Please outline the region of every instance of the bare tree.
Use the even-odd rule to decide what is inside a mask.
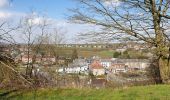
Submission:
[[[68,32],[62,28],[54,28],[54,30],[52,32],[52,38],[53,44],[57,44],[56,45],[65,43],[66,41],[65,36],[67,35],[64,35]]]
[[[59,48],[59,44],[61,44],[65,43],[65,35],[66,31],[63,28],[59,27],[61,28],[55,27],[56,28],[48,27],[47,32],[46,30],[46,34],[42,35],[42,34],[36,38],[36,48],[34,49],[37,49],[37,53],[40,52],[40,48],[41,50],[42,55],[46,55],[55,57],[56,63],[57,61],[57,60],[59,56],[59,55],[62,51],[60,47]],[[52,24],[51,26],[53,26]],[[43,31],[42,29],[41,31]]]
[[[25,43],[27,44],[26,49],[27,47],[26,53],[27,51],[27,57],[28,55],[27,60],[26,75],[26,77],[29,77],[31,72],[30,70],[29,70],[31,65],[30,64],[30,63],[32,59],[30,56],[31,54],[31,46],[33,45],[34,41],[34,39],[31,39],[34,37],[31,35],[35,34],[33,32],[34,29],[34,32],[36,27],[34,23],[33,24],[34,17],[32,15],[31,16],[25,17],[21,22],[22,26],[21,24],[22,27],[21,31],[24,35],[23,40],[24,38]]]
[[[67,33],[67,31],[62,28],[55,28],[52,32],[51,34],[52,38],[51,36],[52,44],[54,44],[52,51],[54,56],[55,56],[55,57],[56,63],[59,57],[59,54],[62,53],[62,48],[59,47],[60,44],[64,44],[66,42],[65,33]]]
[[[21,27],[20,26],[16,24],[12,24],[12,22],[9,22],[1,20],[2,23],[0,25],[0,41],[1,45],[0,49],[1,49],[0,52],[0,67],[1,65],[0,72],[1,73],[0,78],[1,82],[0,83],[1,84],[0,88],[4,87],[7,88],[7,87],[14,88],[25,86],[29,86],[32,84],[28,81],[18,72],[16,64],[14,61],[14,59],[10,56],[12,55],[7,54],[7,52],[3,50],[3,47],[4,48],[8,49],[9,50],[13,47],[11,47],[8,45],[17,46],[14,44],[16,44],[14,36],[13,38],[13,34],[15,34],[16,30],[17,30]],[[21,84],[20,85],[16,84],[17,82]],[[11,51],[10,52],[11,54]]]
[[[39,36],[39,38],[45,36],[43,35],[47,34],[47,28],[49,25],[48,21],[47,20],[44,16],[42,17],[40,17],[36,15],[33,13],[31,13],[31,14],[27,16],[21,20],[21,25],[22,27],[20,31],[23,33],[23,38],[26,44],[27,44],[26,48],[28,49],[26,50],[28,58],[27,61],[26,76],[29,77],[33,76],[32,75],[32,71],[34,67],[33,66],[35,65],[33,65],[36,61],[36,57],[41,45],[42,45],[43,41],[39,39],[38,43],[36,40]],[[33,51],[34,48],[34,53]]]
[[[169,46],[170,38],[169,30],[170,22],[169,24],[170,14],[170,4],[169,0],[115,0],[117,1],[111,0],[75,0],[82,5],[77,8],[71,10],[74,14],[69,18],[75,22],[86,24],[93,24],[99,26],[101,30],[97,32],[90,32],[90,34],[109,36],[108,39],[121,39],[128,38],[129,40],[140,41],[147,43],[155,47],[155,52],[156,58],[159,63],[159,69],[161,78],[164,83],[169,82],[170,78],[170,67],[169,63],[170,55],[170,44]]]
[[[19,28],[19,26],[14,26],[16,27],[8,25],[11,24],[5,21],[3,21],[0,25],[0,42],[13,43],[14,45],[15,41],[13,37],[12,37],[11,33]]]

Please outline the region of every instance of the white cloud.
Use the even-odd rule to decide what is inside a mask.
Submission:
[[[18,12],[16,12],[8,11],[4,10],[0,10],[0,20],[5,19],[14,19],[18,18],[17,19],[22,17],[27,14],[24,13]]]
[[[8,12],[0,11],[0,19],[6,19],[12,17],[12,13]]]
[[[120,1],[118,0],[105,0],[104,3],[106,6],[111,6],[115,7],[120,5]]]
[[[52,23],[54,20],[50,18],[39,17],[36,17],[28,19],[28,23],[34,25],[41,25],[48,24],[52,24]]]
[[[0,8],[2,8],[8,6],[9,6],[9,1],[7,0],[0,0]]]
[[[43,23],[43,19],[39,17],[31,19],[30,19],[27,21],[31,24],[39,25],[39,24]]]
[[[78,43],[80,42],[76,40],[77,33],[86,32],[84,31],[91,30],[96,30],[98,29],[93,26],[86,24],[84,25],[80,24],[68,23],[68,20],[62,19],[56,19],[47,17],[39,16],[35,12],[31,15],[27,13],[28,14],[21,12],[17,12],[4,10],[0,10],[0,21],[6,19],[4,20],[8,20],[12,19],[12,21],[19,21],[19,19],[23,17],[24,18],[32,18],[29,20],[27,20],[29,24],[40,25],[44,24],[44,21],[46,21],[46,23],[50,25],[49,28],[49,30],[52,30],[56,28],[62,29],[67,32],[61,33],[62,34],[60,35],[65,34],[67,42],[70,43]],[[19,34],[17,33],[15,37],[16,41],[19,42],[24,42],[20,39],[17,39],[20,38],[21,34],[19,32]]]
[[[80,33],[91,31],[98,31],[99,29],[99,27],[94,25],[88,24],[81,24],[71,23],[67,20],[62,19],[64,20],[53,19],[54,26],[55,25],[57,26],[55,27],[61,28],[67,31],[67,33],[64,33],[66,37],[67,41],[67,43],[83,43],[83,40],[79,41],[81,40],[76,40],[78,39],[77,35]]]

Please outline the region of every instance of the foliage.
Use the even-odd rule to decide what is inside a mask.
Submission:
[[[113,58],[117,58],[122,54],[119,52],[114,52],[113,54]]]
[[[78,58],[78,54],[77,49],[74,49],[72,55],[71,60],[72,58],[72,61]]]

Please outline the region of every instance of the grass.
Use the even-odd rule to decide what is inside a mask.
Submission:
[[[113,52],[115,51],[112,50],[104,49],[90,48],[77,48],[78,55],[84,57],[101,56],[99,57],[105,58],[109,58],[113,56]],[[63,48],[56,51],[58,52],[60,56],[71,56],[73,51],[75,48]]]
[[[104,50],[106,51],[101,51],[97,54],[100,56],[104,58],[112,58],[113,56],[114,51],[112,50]]]
[[[22,91],[13,93],[3,98],[3,100],[7,99],[14,100],[170,100],[170,85],[154,85],[150,86],[144,86],[132,87],[121,89],[82,89],[40,89],[35,92],[36,91]]]

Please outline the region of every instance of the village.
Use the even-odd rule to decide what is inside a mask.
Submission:
[[[91,73],[95,76],[98,76],[107,74],[112,73],[114,74],[119,73],[125,73],[131,71],[145,71],[146,68],[149,67],[150,63],[149,60],[145,59],[118,59],[114,58],[108,59],[101,59],[98,57],[93,57],[90,59],[76,59],[70,64],[66,67],[58,68],[60,69],[56,70],[57,72],[62,73],[75,73],[79,74],[80,73],[87,74]]]
[[[128,58],[121,58],[105,57],[101,57],[98,55],[94,55],[89,57],[85,57],[79,56],[76,49],[72,49],[72,53],[70,57],[68,55],[67,57],[63,56],[53,55],[49,53],[44,54],[38,53],[34,53],[33,49],[28,49],[26,45],[21,45],[23,46],[12,46],[11,45],[12,49],[7,46],[0,49],[6,52],[12,56],[13,56],[14,61],[19,64],[21,70],[26,68],[29,65],[33,66],[33,67],[32,71],[33,75],[38,75],[40,74],[48,79],[49,78],[50,78],[49,74],[52,73],[57,76],[54,77],[66,77],[66,79],[72,75],[76,76],[80,78],[80,80],[84,80],[86,85],[91,84],[93,84],[95,88],[96,86],[101,87],[105,87],[107,82],[113,82],[119,84],[120,82],[126,84],[131,83],[138,80],[140,82],[138,83],[145,81],[145,82],[150,80],[148,76],[147,75],[149,67],[150,67],[151,61],[148,57],[148,59]],[[115,52],[121,53],[128,52],[126,51],[129,47],[130,48],[134,50],[142,50],[146,48],[147,47],[142,47],[141,45],[132,43],[133,44],[117,46],[117,45],[112,44],[112,47],[110,44],[110,48],[106,45],[90,45],[91,49],[98,48],[99,50],[105,48],[106,50],[109,49],[114,49]],[[81,45],[67,45],[67,46],[64,44],[59,46],[65,49],[73,47],[81,48],[85,48],[89,47],[86,43],[85,47]],[[64,83],[68,83],[70,82],[61,81],[62,80],[61,78],[60,83],[60,84]],[[81,78],[82,76],[86,78],[82,79]],[[67,86],[71,86],[69,83]],[[75,56],[74,59],[72,56]],[[29,54],[28,56],[28,52],[29,50]],[[50,68],[50,73],[49,71]],[[21,72],[24,73],[26,72]]]

